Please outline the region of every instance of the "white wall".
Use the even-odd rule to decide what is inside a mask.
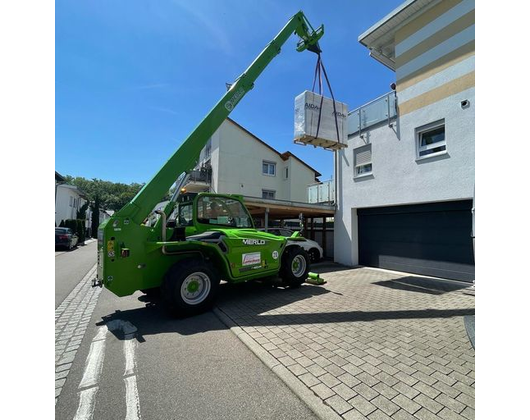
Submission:
[[[391,129],[386,123],[364,132],[364,140],[357,135],[348,141],[348,147],[339,153],[339,186],[338,208],[335,220],[335,261],[349,265],[358,265],[357,230],[357,208],[398,205],[468,199],[473,197],[475,167],[474,150],[475,135],[474,124],[475,101],[474,88],[471,88],[405,115],[397,120]],[[445,119],[445,135],[448,154],[417,161],[416,140],[416,128],[439,120]],[[353,149],[368,142],[372,144],[372,175],[364,178],[354,178]],[[462,109],[460,104],[464,99],[470,102],[469,107]]]
[[[231,193],[262,198],[262,190],[275,190],[275,198],[281,200],[287,200],[307,202],[307,186],[315,182],[315,173],[297,159],[290,157],[284,161],[279,154],[256,139],[244,130],[228,120],[226,120],[211,138],[211,145],[212,185],[215,192],[220,193]],[[264,175],[261,170],[263,161],[274,162],[276,166],[276,174],[272,176]],[[288,168],[288,178],[285,177],[285,168]]]
[[[63,184],[57,186],[57,190],[55,212],[55,222],[58,227],[61,221],[62,220],[73,219],[77,219],[77,212],[86,201],[80,195],[75,187]],[[71,202],[70,197],[76,200],[75,206]]]

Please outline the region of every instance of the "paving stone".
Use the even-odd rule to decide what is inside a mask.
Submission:
[[[288,367],[288,368],[291,372],[297,376],[299,376],[308,372],[305,368],[298,364],[294,364],[289,366]]]
[[[399,382],[392,386],[393,390],[394,389],[399,393],[404,395],[411,399],[413,399],[418,395],[420,394],[420,391],[408,385],[403,382]]]
[[[354,390],[355,391],[369,401],[379,395],[379,393],[370,387],[363,383],[361,383],[353,388]]]
[[[346,385],[351,388],[361,383],[359,380],[352,375],[348,373],[344,373],[344,374],[338,377],[339,380]]]
[[[392,420],[392,418],[390,417],[382,411],[381,410],[377,410],[375,411],[369,415],[368,414],[368,419],[371,420]]]
[[[310,388],[321,398],[326,399],[334,395],[334,392],[326,385],[322,383],[320,383]]]
[[[419,382],[413,386],[413,388],[428,396],[433,399],[434,399],[442,392],[438,390],[420,381],[421,382]]]
[[[423,394],[420,393],[420,394],[416,396],[413,400],[417,403],[426,408],[430,411],[435,414],[439,412],[443,407],[441,404]]]
[[[464,393],[472,397],[476,396],[475,395],[475,389],[472,387],[464,384],[460,382],[456,382],[453,386],[453,388],[455,388]]]
[[[312,374],[316,377],[319,377],[327,373],[327,371],[318,365],[317,364],[313,364],[313,365],[307,367],[306,369]]]
[[[373,404],[382,411],[386,414],[390,416],[394,413],[398,411],[400,407],[382,395],[380,395],[370,401]]]
[[[319,380],[325,384],[329,387],[332,388],[337,385],[341,383],[337,378],[329,373],[327,373],[319,377]]]
[[[420,381],[416,378],[403,372],[399,371],[393,376],[400,381],[405,383],[410,386],[413,386]]]
[[[461,395],[461,391],[454,387],[449,386],[443,382],[439,381],[432,385],[432,387],[453,398],[456,398],[460,393]]]
[[[457,380],[438,371],[436,371],[430,376],[450,386],[454,385],[457,381]]]
[[[440,417],[432,413],[432,412],[425,408],[421,408],[421,409],[413,415],[421,420],[440,420]]]
[[[315,376],[308,372],[299,376],[298,379],[300,379],[306,386],[311,387],[320,383],[320,382]]]
[[[347,372],[355,376],[363,372],[362,370],[355,365],[350,363],[348,364],[341,367],[341,368]]]
[[[425,383],[431,386],[438,381],[434,378],[420,371],[418,371],[410,375]]]
[[[309,299],[287,299],[281,297],[271,289],[244,299],[219,299],[218,304],[247,333],[252,333],[272,356],[279,359],[322,399],[333,401],[339,411],[348,407],[338,408],[342,400],[354,407],[342,413],[344,420],[388,418],[390,412],[393,419],[409,420],[413,414],[418,419],[442,418],[440,412],[449,417],[450,409],[464,418],[474,415],[474,398],[475,364],[474,353],[460,318],[436,318],[436,311],[474,307],[474,296],[450,292],[437,295],[428,295],[381,287],[375,283],[397,279],[400,275],[381,271],[360,268],[330,272],[320,271],[329,281],[326,287],[331,293],[313,296]],[[369,320],[363,314],[391,311],[408,311],[425,310],[429,318],[405,317]],[[291,315],[321,314],[319,324],[290,324]],[[261,326],[258,315],[268,311],[276,317],[277,325]],[[386,412],[369,401],[389,402]],[[62,325],[61,330],[78,329],[77,323]],[[303,297],[310,289],[302,288],[292,292]],[[358,320],[351,319],[352,310],[360,314]],[[64,344],[71,347],[80,343]]]
[[[346,412],[351,409],[352,409],[352,406],[346,401],[341,397],[339,395],[335,395],[325,400],[326,404],[327,404],[333,408],[338,414],[342,414]]]
[[[380,381],[369,374],[365,372],[363,372],[355,376],[357,379],[371,387],[375,385],[375,384],[379,382]]]
[[[306,368],[314,363],[311,359],[307,357],[302,355],[302,356],[295,359],[297,363]]]
[[[467,407],[459,414],[469,420],[474,420],[475,418],[475,410],[468,407]]]
[[[348,400],[356,396],[358,394],[352,388],[343,383],[340,383],[340,384],[332,388],[332,389],[335,393],[343,398],[343,399]]]
[[[401,409],[392,416],[392,419],[395,420],[416,420],[418,419],[406,411],[402,409]]]
[[[354,408],[365,416],[366,416],[376,410],[377,408],[361,395],[358,395],[348,401],[349,404],[353,406],[353,409]]]
[[[345,420],[366,420],[366,416],[355,409],[353,409],[349,411],[342,415],[342,418]]]
[[[379,382],[379,383],[373,386],[373,389],[382,395],[391,400],[397,395],[400,394],[396,391],[390,386],[382,382]]]
[[[445,420],[465,420],[465,417],[463,417],[446,407],[444,407],[438,414],[438,416]]]
[[[400,381],[393,376],[392,376],[384,372],[380,372],[374,377],[389,386],[392,386],[398,383]]]
[[[66,364],[57,365],[55,369],[56,372],[60,372],[65,370],[69,370],[71,368],[72,364],[73,363],[64,363]]]
[[[456,398],[456,400],[457,400],[465,405],[474,409],[475,407],[475,398],[468,395],[464,393],[460,393]]]
[[[409,398],[402,394],[399,394],[393,398],[392,401],[407,412],[411,414],[413,414],[417,412],[421,407],[421,405],[415,402]]]

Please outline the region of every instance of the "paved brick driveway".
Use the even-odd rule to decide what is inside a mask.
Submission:
[[[328,281],[324,286],[305,285],[295,290],[275,288],[265,284],[223,285],[217,309],[251,339],[253,349],[275,363],[284,367],[298,379],[306,394],[323,401],[330,418],[359,419],[474,419],[474,352],[464,327],[463,316],[474,314],[474,291],[452,283],[436,281],[365,268],[350,269],[333,265],[313,269]]]

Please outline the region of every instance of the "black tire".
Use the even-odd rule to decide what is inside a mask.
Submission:
[[[308,273],[310,269],[310,258],[307,252],[300,247],[296,246],[291,246],[286,248],[282,256],[282,262],[280,272],[280,276],[284,284],[293,288],[301,286],[307,278]]]
[[[181,261],[172,266],[166,274],[162,287],[162,294],[164,299],[175,314],[182,315],[193,315],[201,313],[211,308],[219,288],[220,278],[215,268],[212,264],[201,259],[191,259]]]
[[[318,262],[320,259],[320,253],[318,249],[315,248],[311,248],[308,253],[310,258],[311,262],[314,263]]]

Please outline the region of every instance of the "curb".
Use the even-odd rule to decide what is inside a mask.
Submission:
[[[318,397],[290,371],[264,349],[248,334],[218,307],[214,307],[213,312],[218,318],[223,323],[274,373],[298,396],[321,420],[344,420],[332,408],[328,406]]]

